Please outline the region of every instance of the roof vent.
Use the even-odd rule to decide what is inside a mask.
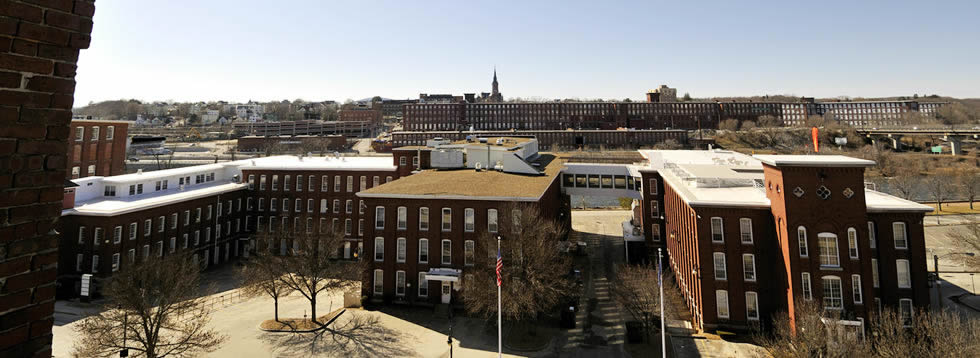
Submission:
[[[482,162],[477,162],[475,165],[475,169],[477,172],[481,171],[482,167]]]

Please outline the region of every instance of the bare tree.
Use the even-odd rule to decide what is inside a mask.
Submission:
[[[975,168],[973,169],[962,169],[957,173],[958,183],[969,202],[970,211],[974,209],[974,202],[980,189],[980,170]]]
[[[215,351],[227,338],[209,328],[211,309],[200,295],[199,266],[185,255],[175,255],[162,258],[150,257],[141,263],[116,273],[105,289],[105,294],[108,299],[104,312],[81,320],[76,330],[82,336],[75,347],[75,355],[89,357],[105,357],[114,356],[122,350],[130,350],[147,357],[192,357]]]
[[[264,250],[258,249],[254,255],[241,269],[240,274],[243,279],[242,293],[250,297],[263,296],[267,296],[273,299],[275,308],[274,317],[277,322],[279,321],[278,310],[278,300],[291,294],[294,291],[281,280],[286,273],[284,269],[285,265],[282,262],[284,257],[272,255],[268,248]]]
[[[938,211],[942,212],[942,203],[951,197],[951,192],[954,190],[953,179],[946,171],[940,171],[927,177],[926,184],[931,197],[936,201]]]
[[[919,310],[906,317],[894,310],[888,309],[872,321],[871,333],[868,337],[869,343],[873,349],[873,355],[877,357],[960,357],[975,356],[980,350],[980,320],[965,317],[950,311],[935,311]]]
[[[656,269],[649,266],[636,266],[622,265],[616,273],[616,284],[610,286],[613,298],[636,320],[641,322],[648,338],[654,327],[658,326],[660,309],[660,289]]]
[[[305,297],[310,303],[312,321],[318,323],[317,308],[318,295],[324,292],[354,288],[359,282],[363,267],[358,261],[342,260],[339,255],[346,241],[343,230],[320,230],[326,232],[314,233],[312,224],[308,221],[293,226],[291,231],[289,225],[284,225],[275,233],[264,235],[271,245],[285,245],[287,254],[274,262],[280,265],[286,273],[280,279],[282,284]]]
[[[724,120],[719,123],[718,129],[721,130],[731,131],[733,132],[738,130],[739,124],[738,120],[729,118]]]
[[[774,315],[771,332],[757,335],[756,340],[772,357],[793,357],[806,358],[815,357],[838,358],[854,358],[870,356],[870,348],[862,342],[856,332],[842,325],[838,316],[833,315],[831,311],[824,311],[816,301],[809,301],[801,299],[796,299],[794,320],[795,328],[787,312],[781,312]]]
[[[890,180],[891,187],[901,195],[901,197],[907,200],[911,200],[917,186],[921,181],[920,177],[917,173],[913,173],[907,170],[900,172]]]
[[[756,120],[757,127],[762,136],[764,143],[768,148],[773,148],[777,146],[779,141],[778,140],[783,128],[783,121],[779,118],[769,115],[764,115],[759,117],[757,121]]]
[[[499,235],[504,238],[501,242],[501,256],[503,260],[502,279],[502,314],[507,320],[522,321],[536,318],[539,313],[552,309],[569,293],[572,286],[567,278],[570,267],[570,259],[559,251],[559,243],[565,233],[565,227],[558,222],[541,216],[539,210],[532,206],[515,204],[502,207],[499,216]],[[498,233],[485,233],[479,236],[473,252],[483,252],[487,254],[474,256],[483,257],[476,265],[464,269],[464,274],[469,278],[463,280],[463,300],[470,313],[490,317],[497,313],[496,261]]]
[[[948,236],[958,243],[960,247],[964,248],[967,252],[980,253],[980,220],[975,216],[968,216],[967,222],[963,225],[958,227],[953,226]],[[957,258],[962,261],[968,266],[975,270],[980,270],[980,256],[976,255],[972,256],[962,255],[957,255]]]

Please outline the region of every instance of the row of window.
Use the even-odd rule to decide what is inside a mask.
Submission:
[[[404,296],[406,292],[406,273],[402,270],[395,271],[395,292],[397,296]],[[428,297],[429,283],[426,277],[426,272],[419,272],[418,277],[417,286],[418,290],[417,295],[419,297]],[[375,295],[379,295],[383,294],[383,280],[384,274],[383,270],[376,269],[373,276],[374,280],[373,291]],[[443,293],[448,294],[450,289],[447,282],[443,282]]]
[[[562,186],[568,188],[582,188],[605,189],[624,189],[640,191],[642,189],[641,180],[631,176],[606,174],[562,174],[563,181]],[[651,185],[651,194],[657,194],[656,184],[657,179],[650,179]]]
[[[304,221],[302,217],[293,217],[291,228],[289,217],[282,217],[278,220],[276,216],[270,216],[267,222],[264,216],[258,216],[256,232],[260,233],[265,232],[273,233],[277,230],[282,230],[285,232],[299,232],[314,233],[313,217],[305,217]],[[329,227],[326,218],[319,218],[319,233],[326,233],[335,231],[339,223],[339,218],[333,218]],[[345,219],[344,226],[344,234],[348,236],[352,236],[353,224],[352,219]],[[363,236],[364,230],[364,219],[358,219],[358,223],[357,236]],[[247,217],[246,222],[251,218]]]
[[[293,199],[285,198],[281,199],[281,205],[279,207],[280,200],[272,197],[269,201],[269,212],[281,211],[286,212],[293,211],[298,213],[304,211],[303,199],[299,198]],[[328,199],[320,199],[319,206],[319,213],[326,214],[329,210]],[[315,199],[306,199],[305,211],[308,213],[313,213],[315,209]],[[350,214],[353,212],[353,200],[345,200],[345,213]],[[339,213],[341,209],[341,201],[338,199],[333,199],[333,213]],[[257,210],[262,212],[266,211],[265,204],[265,198],[259,198]],[[362,199],[358,201],[359,206],[358,213],[363,214],[366,207]],[[252,211],[253,198],[247,198],[247,208]]]
[[[720,217],[713,217],[710,219],[711,237],[713,243],[723,243],[725,238],[724,231],[724,220]],[[740,238],[741,243],[748,244],[752,244],[754,241],[752,225],[752,219],[748,218],[739,218]],[[657,204],[655,201],[651,203],[651,207]]]
[[[215,172],[210,173],[202,173],[195,176],[194,184],[197,184],[215,181]],[[144,183],[136,183],[128,185],[128,194],[129,196],[141,194],[144,192]],[[162,179],[154,182],[154,191],[168,190],[169,186],[169,179]],[[104,196],[109,197],[115,197],[117,194],[117,189],[115,185],[104,185]],[[178,185],[182,186],[191,184],[191,176],[180,177],[178,181]],[[90,166],[90,171],[94,171],[94,166]]]
[[[818,233],[818,240],[820,262],[821,266],[830,267],[840,267],[840,263],[837,236],[831,233]],[[908,244],[906,226],[905,222],[892,222],[893,243],[895,249],[908,249]],[[847,229],[848,251],[849,258],[854,259],[859,259],[859,251],[858,246],[859,238],[856,229],[852,227]],[[809,256],[807,230],[804,226],[798,226],[798,236],[799,256],[805,258]],[[874,222],[868,221],[869,239],[869,245],[872,249],[877,247],[875,226]]]
[[[83,141],[85,137],[85,127],[81,126],[77,126],[75,129],[75,141]],[[92,126],[90,132],[90,141],[96,141],[100,139],[100,126]],[[114,126],[107,126],[105,134],[105,140],[110,140],[114,139]]]
[[[287,192],[294,188],[298,192],[302,192],[305,186],[307,191],[311,192],[315,191],[316,186],[316,176],[312,175],[306,176],[306,183],[304,186],[304,176],[300,175],[295,175],[295,187],[292,183],[293,176],[289,175],[283,175],[283,191]],[[346,176],[346,186],[340,175],[335,175],[333,179],[333,192],[342,192],[342,186],[345,186],[346,192],[354,192],[354,176]],[[330,187],[329,176],[325,175],[320,177],[320,192],[328,192]],[[267,187],[267,175],[259,175],[258,182],[258,190],[265,191]],[[280,175],[271,175],[271,191],[278,191]],[[359,191],[366,190],[368,177],[366,176],[359,176]],[[253,174],[248,176],[247,184],[250,190],[254,190],[256,182],[256,176]],[[373,176],[372,181],[372,188],[380,185],[381,176]],[[393,180],[393,176],[385,176],[385,183],[389,183]]]
[[[223,213],[229,215],[233,213],[232,199],[225,202],[218,202],[216,213],[217,217],[221,217]],[[101,245],[103,238],[103,227],[95,227],[93,230],[93,245],[97,246]],[[123,233],[123,226],[114,226],[112,243],[117,244],[122,241]],[[156,232],[164,232],[168,226],[166,216],[159,216],[156,221]],[[129,224],[128,235],[129,240],[135,240],[139,231],[137,222],[133,222]],[[143,236],[149,236],[153,231],[153,219],[145,219],[143,227]],[[78,231],[78,244],[84,244],[86,240],[88,233],[86,226],[79,226]],[[179,216],[178,213],[171,213],[169,220],[169,229],[178,229]],[[185,227],[191,224],[191,210],[185,210],[183,213],[183,226]],[[200,223],[202,219],[202,208],[196,208],[194,211],[194,223]],[[211,220],[213,205],[208,205],[205,220]],[[235,212],[241,212],[241,199],[237,199],[234,209]]]
[[[448,239],[442,239],[440,245],[440,263],[443,265],[452,265],[452,242]],[[471,266],[475,264],[475,241],[471,240],[464,240],[464,265]],[[418,239],[418,252],[417,259],[420,264],[429,264],[429,239]],[[397,263],[405,263],[407,259],[407,242],[406,238],[396,238],[396,255],[395,259]],[[374,261],[382,263],[385,259],[385,239],[382,237],[375,237]],[[496,253],[491,251],[487,253],[492,257]]]
[[[120,253],[114,253],[112,256],[112,261],[111,272],[117,272],[121,267]],[[100,255],[92,255],[91,266],[91,273],[98,273],[100,266]],[[84,254],[76,254],[76,271],[82,272],[84,261]],[[158,258],[163,256],[164,245],[164,241],[158,241],[155,246]],[[149,244],[142,246],[142,260],[149,258],[151,249]],[[128,260],[130,264],[134,264],[136,257],[136,249],[128,249]],[[169,242],[169,252],[173,254],[176,250],[176,238],[172,237]],[[230,250],[231,246],[225,242],[225,257],[229,259]],[[220,262],[219,250],[216,248],[214,252],[214,262]],[[183,243],[183,250],[188,247],[187,235],[185,233]],[[234,243],[235,248],[233,255],[238,257],[238,241]],[[206,259],[209,255],[209,249],[204,249],[204,256]],[[194,261],[198,261],[198,254],[194,253],[193,258]],[[205,259],[204,266],[208,265]]]
[[[493,233],[499,232],[498,213],[497,209],[487,209],[487,231]],[[464,232],[475,232],[475,209],[469,208],[464,208]],[[448,232],[452,230],[452,208],[441,208],[441,231]],[[396,230],[407,230],[407,208],[403,206],[397,207]],[[419,214],[418,229],[426,232],[429,228],[429,207],[419,207]],[[381,206],[377,206],[375,216],[375,229],[380,230],[385,229],[385,207]],[[515,208],[512,212],[512,217],[514,225],[514,232],[519,232],[519,225],[521,218],[521,211]]]

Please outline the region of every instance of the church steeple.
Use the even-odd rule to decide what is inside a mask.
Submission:
[[[491,96],[493,97],[497,97],[499,93],[497,77],[495,67],[494,67]]]

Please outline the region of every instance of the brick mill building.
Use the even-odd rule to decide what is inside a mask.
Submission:
[[[256,246],[256,235],[285,229],[289,231],[342,229],[351,241],[343,256],[350,259],[356,251],[365,226],[363,201],[355,197],[355,193],[398,179],[391,157],[334,157],[275,156],[247,160],[105,177],[88,177],[74,180],[76,187],[73,196],[66,196],[62,213],[58,280],[60,297],[78,296],[82,274],[92,274],[97,284],[93,292],[99,292],[99,285],[117,271],[153,255],[159,256],[189,252],[204,269],[245,255]],[[284,250],[286,246],[275,242],[272,246]]]
[[[629,261],[647,261],[656,248],[666,248],[666,262],[674,272],[698,330],[748,328],[757,321],[764,324],[776,312],[794,310],[794,299],[815,300],[857,326],[890,305],[907,314],[928,304],[922,217],[931,208],[864,188],[863,172],[871,161],[831,155],[793,156],[746,155],[728,151],[640,150],[642,161],[632,164],[566,162],[551,154],[539,152],[536,139],[517,137],[471,137],[461,140],[433,139],[424,145],[397,148],[390,157],[278,156],[128,175],[77,179],[77,196],[64,213],[59,279],[63,295],[77,294],[77,278],[86,272],[103,279],[148,255],[166,255],[190,249],[203,267],[220,264],[261,248],[287,253],[288,240],[255,241],[276,232],[320,233],[341,229],[348,242],[338,255],[344,259],[368,261],[361,292],[372,301],[443,304],[456,294],[450,282],[459,282],[486,257],[477,237],[509,224],[515,202],[534,206],[543,216],[567,225],[570,221],[570,195],[634,198],[634,217],[622,224]]]
[[[922,219],[930,207],[864,188],[863,171],[874,162],[842,156],[747,155],[716,150],[712,151],[640,151],[648,161],[635,167],[647,185],[643,192],[642,217],[633,219],[642,223],[646,240],[666,247],[669,260],[692,316],[695,330],[746,329],[755,322],[764,322],[777,311],[793,311],[795,298],[820,302],[825,309],[840,312],[845,319],[859,326],[887,306],[898,308],[903,315],[911,315],[915,308],[929,305]]]
[[[444,141],[432,143],[425,148],[408,149],[394,156],[400,168],[421,163],[414,174],[385,185],[357,193],[367,206],[369,223],[364,236],[367,240],[364,257],[369,267],[362,284],[362,294],[376,302],[448,303],[462,285],[458,284],[481,261],[480,269],[486,269],[488,249],[477,244],[479,236],[487,233],[508,236],[497,229],[510,223],[517,204],[533,206],[544,217],[568,225],[570,220],[568,196],[562,192],[559,178],[563,163],[552,155],[538,153],[536,140],[527,138],[492,137],[454,142]],[[420,162],[414,158],[429,159]]]
[[[107,176],[124,174],[128,136],[128,122],[124,121],[92,120],[88,119],[82,120],[75,119],[70,122],[70,137],[68,143],[67,179],[74,179],[91,176]]]

